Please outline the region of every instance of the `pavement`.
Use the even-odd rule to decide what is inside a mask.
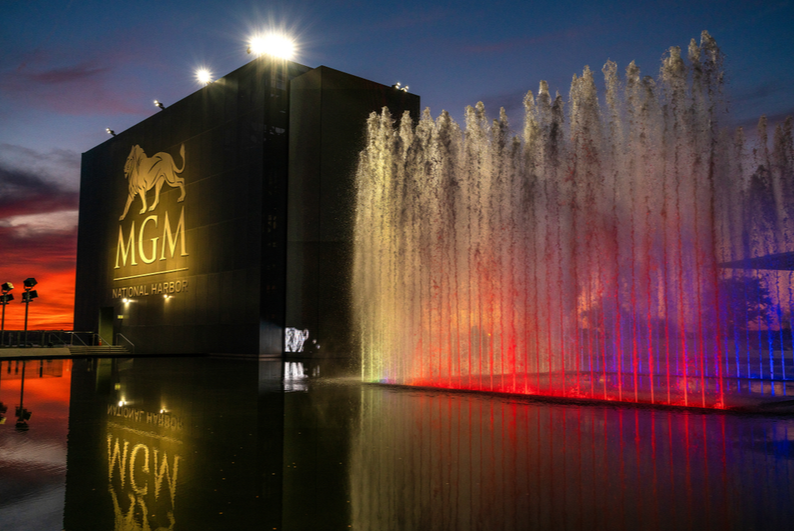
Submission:
[[[33,358],[37,359],[58,358],[68,358],[72,356],[70,350],[65,347],[32,347],[30,348],[0,348],[0,359],[10,359]]]

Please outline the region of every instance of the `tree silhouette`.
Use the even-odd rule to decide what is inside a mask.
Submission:
[[[726,323],[730,329],[746,329],[749,322],[760,322],[767,325],[770,321],[770,315],[774,304],[767,288],[757,276],[736,276],[719,280],[719,299],[721,306],[726,312]]]

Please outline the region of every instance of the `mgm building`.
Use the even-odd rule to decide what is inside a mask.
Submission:
[[[354,172],[358,155],[364,144],[366,117],[386,107],[396,116],[408,110],[416,121],[420,103],[418,96],[322,66],[315,68],[262,56],[94,148],[82,155],[76,294],[74,322],[75,330],[96,330],[106,343],[132,344],[136,354],[216,354],[252,357],[280,357],[286,352],[304,349],[303,357],[347,357],[353,352],[349,300]]]

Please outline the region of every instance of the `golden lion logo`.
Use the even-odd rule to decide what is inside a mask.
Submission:
[[[171,155],[163,152],[156,153],[153,157],[147,157],[142,148],[138,145],[133,146],[125,164],[124,171],[125,178],[128,179],[128,196],[124,210],[119,219],[124,220],[137,193],[144,205],[138,214],[146,213],[147,208],[146,192],[155,187],[155,198],[153,204],[147,209],[150,211],[154,210],[158,204],[161,189],[164,183],[168,183],[171,187],[180,187],[181,193],[178,202],[184,201],[185,195],[184,179],[176,175],[183,172],[185,167],[185,149],[183,144],[180,148],[180,154],[183,164],[181,168],[177,168]]]

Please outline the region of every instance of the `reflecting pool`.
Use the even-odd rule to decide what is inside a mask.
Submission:
[[[354,378],[332,377],[326,365],[182,357],[0,361],[0,400],[6,408],[0,428],[0,530],[87,530],[360,529],[364,530],[575,529],[791,529],[793,525],[793,409],[759,414],[538,401],[531,398],[362,384]],[[16,425],[19,402],[30,415],[26,425]]]

